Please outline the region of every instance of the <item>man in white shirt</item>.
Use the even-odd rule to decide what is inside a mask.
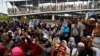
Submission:
[[[84,43],[80,42],[79,41],[77,48],[73,49],[72,54],[72,56],[87,56],[85,49],[85,47]]]
[[[100,56],[100,49],[95,47],[92,47],[92,48],[96,53],[96,55],[94,56]]]

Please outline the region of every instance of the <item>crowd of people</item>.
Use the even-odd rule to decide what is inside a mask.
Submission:
[[[54,21],[50,20],[42,20],[38,19],[33,21],[33,20],[28,21],[30,22],[11,21],[0,21],[0,56],[100,56],[100,49],[94,46],[93,45],[93,40],[95,37],[99,37],[100,35],[100,22],[98,21],[93,20],[95,21],[87,20],[86,22],[84,19],[74,18],[74,19],[70,20],[72,19],[55,20]]]

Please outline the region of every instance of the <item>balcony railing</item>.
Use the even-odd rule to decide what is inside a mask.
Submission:
[[[100,9],[100,3],[88,4],[84,4],[74,5],[76,4],[67,5],[63,3],[61,4],[63,5],[56,5],[52,6],[52,5],[37,7],[38,8],[31,8],[33,7],[29,8],[8,8],[8,14],[11,15],[25,14],[30,13],[37,13],[42,12],[55,11],[66,11],[77,10],[90,9]]]

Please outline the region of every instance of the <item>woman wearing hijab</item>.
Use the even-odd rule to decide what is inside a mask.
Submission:
[[[19,47],[14,47],[12,50],[12,56],[25,56],[25,54],[23,50]]]
[[[67,42],[64,40],[62,40],[59,47],[58,46],[58,51],[57,56],[65,56],[69,54],[69,48],[67,46]]]
[[[69,47],[71,47],[75,48],[76,46],[75,40],[74,37],[70,37],[68,44]]]

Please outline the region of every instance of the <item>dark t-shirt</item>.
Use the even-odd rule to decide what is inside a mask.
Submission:
[[[80,52],[78,56],[87,56],[86,50],[84,50]]]

